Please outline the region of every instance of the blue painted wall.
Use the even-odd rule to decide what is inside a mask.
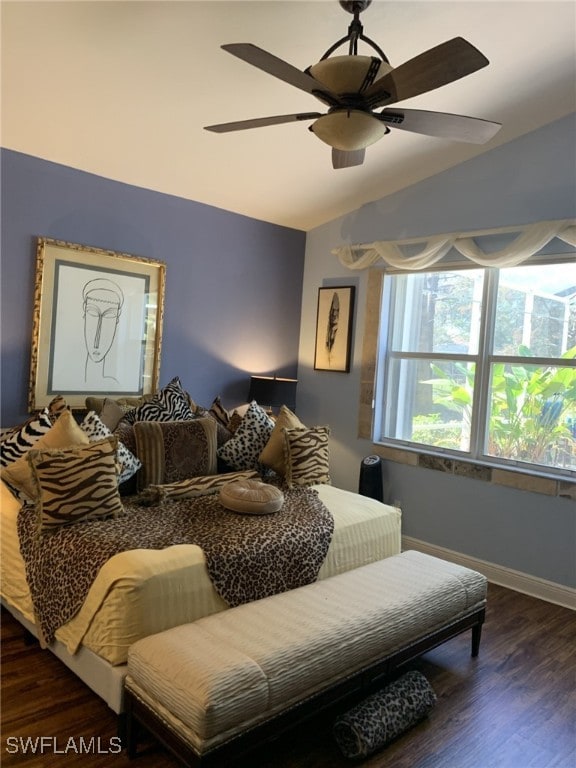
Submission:
[[[306,233],[262,222],[195,202],[127,185],[9,150],[1,150],[2,213],[1,260],[1,425],[12,425],[26,418],[37,235],[163,260],[167,266],[166,298],[160,384],[178,374],[195,401],[207,406],[218,393],[229,408],[246,400],[250,373],[276,373],[287,376],[296,375]]]
[[[372,442],[357,438],[360,373],[367,274],[345,269],[330,251],[344,244],[406,238],[438,233],[485,229],[576,217],[576,115],[571,115],[389,196],[369,203],[358,210],[308,232],[299,361],[299,416],[305,423],[331,424],[331,475],[335,485],[357,491],[361,457],[372,452]],[[385,501],[402,501],[404,535],[559,584],[576,588],[576,507],[573,501],[504,487],[401,464],[385,462]],[[317,287],[336,283],[357,285],[357,307],[353,338],[353,365],[350,374],[314,371],[313,366]]]

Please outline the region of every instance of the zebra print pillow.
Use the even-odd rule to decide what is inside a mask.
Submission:
[[[39,531],[41,535],[55,531],[61,526],[118,516],[124,513],[118,489],[118,483],[116,459],[117,440],[114,436],[77,448],[41,450],[31,449],[27,455],[37,489],[37,505],[39,521]]]
[[[179,377],[175,377],[150,400],[142,404],[125,415],[125,419],[133,424],[139,421],[178,421],[194,419],[194,415],[188,397],[181,384]]]
[[[88,444],[89,439],[77,423],[69,410],[64,410],[51,429],[39,438],[29,450],[42,450],[73,447]],[[7,480],[12,489],[16,489],[16,494],[19,499],[35,499],[35,488],[31,471],[27,459],[28,451],[2,470],[3,478]]]
[[[296,486],[305,486],[317,484],[330,484],[331,480],[329,473],[329,439],[330,431],[329,427],[324,427],[284,429],[285,469],[285,479],[289,487]]]
[[[62,412],[68,409],[66,401],[63,396],[57,395],[52,399],[47,407],[21,425],[3,431],[0,444],[0,466],[4,467],[15,461],[23,455],[55,424]]]
[[[151,506],[159,504],[167,500],[177,500],[215,494],[226,484],[234,481],[260,477],[255,470],[248,470],[204,476],[200,476],[169,484],[149,485],[138,497],[139,505]]]
[[[0,444],[0,466],[5,467],[12,463],[22,456],[44,435],[51,429],[52,423],[48,408],[44,408],[39,414],[11,432]]]
[[[230,415],[222,404],[221,399],[218,395],[214,400],[210,407],[209,412],[222,426],[227,427],[229,426],[230,419]]]

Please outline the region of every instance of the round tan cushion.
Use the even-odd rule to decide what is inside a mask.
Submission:
[[[221,504],[228,509],[237,512],[257,515],[273,513],[279,511],[283,504],[284,496],[281,490],[273,486],[254,479],[246,479],[224,484],[219,493],[219,499]]]

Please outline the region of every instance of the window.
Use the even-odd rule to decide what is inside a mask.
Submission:
[[[374,440],[378,442],[430,452],[453,454],[493,465],[511,465],[533,471],[569,476],[576,468],[576,262],[572,261],[501,269],[473,268],[386,275],[384,281],[377,380]]]

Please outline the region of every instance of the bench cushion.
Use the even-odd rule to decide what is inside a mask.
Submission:
[[[127,686],[147,700],[164,717],[176,723],[199,755],[243,729],[262,721],[417,638],[475,610],[486,601],[486,578],[474,571],[412,550],[307,586],[225,611],[138,641],[129,650]]]

